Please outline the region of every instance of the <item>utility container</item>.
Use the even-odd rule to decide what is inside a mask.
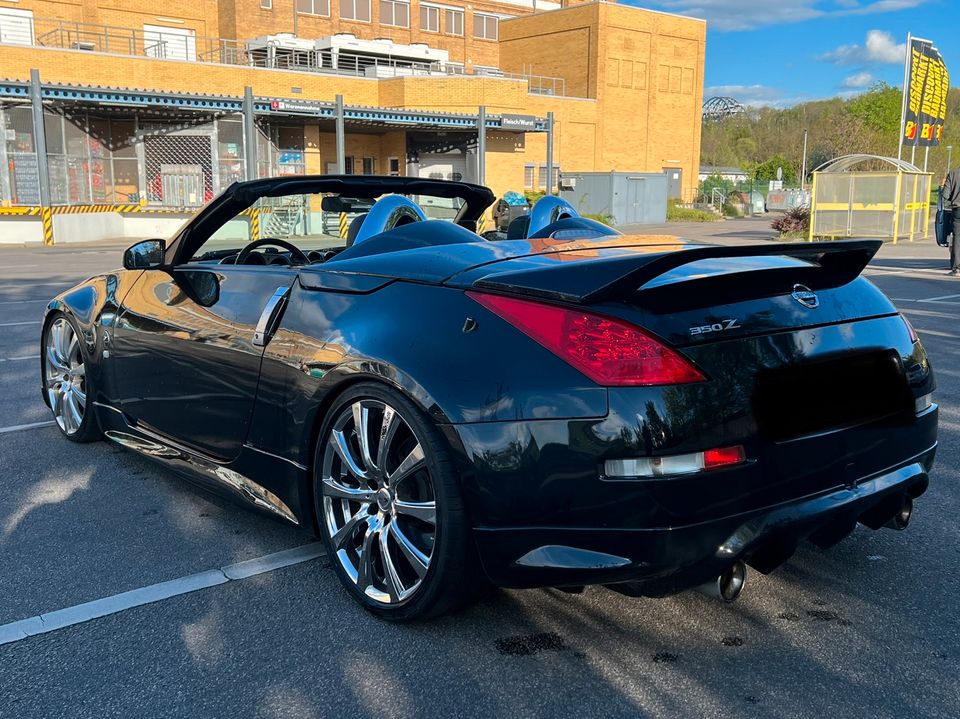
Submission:
[[[596,173],[571,173],[563,172],[563,185],[574,184],[574,189],[560,191],[560,195],[582,214],[592,213],[610,216],[613,224],[619,226],[637,224],[660,224],[666,221],[668,189],[668,176],[663,173],[618,172]]]

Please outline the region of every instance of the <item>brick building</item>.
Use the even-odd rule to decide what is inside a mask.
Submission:
[[[513,0],[170,0],[161,4],[140,0],[0,0],[0,117],[4,130],[0,198],[4,206],[165,205],[196,206],[233,180],[257,174],[334,172],[341,162],[346,172],[480,178],[500,195],[506,190],[544,189],[547,181],[548,116],[552,118],[552,165],[565,172],[667,172],[675,196],[695,189],[699,162],[705,33],[704,21],[604,2]],[[31,69],[43,104],[49,197],[35,190],[38,140],[30,134]],[[245,135],[239,110],[247,87],[256,113],[256,150]],[[335,100],[340,95],[345,112],[343,158],[337,153]],[[486,119],[484,163],[477,163],[477,119],[482,106]]]

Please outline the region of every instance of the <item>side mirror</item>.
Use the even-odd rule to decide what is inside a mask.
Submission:
[[[139,242],[126,249],[123,256],[123,267],[128,270],[143,269],[155,269],[163,266],[166,243],[163,239],[151,239]]]

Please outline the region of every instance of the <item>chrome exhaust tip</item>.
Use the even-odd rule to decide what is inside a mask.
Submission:
[[[912,517],[913,503],[912,498],[907,497],[904,502],[893,516],[886,522],[884,526],[900,531],[905,530],[908,526]]]
[[[697,591],[720,600],[726,603],[734,602],[740,595],[745,584],[747,573],[745,562],[738,560],[723,573],[713,580],[697,587]]]

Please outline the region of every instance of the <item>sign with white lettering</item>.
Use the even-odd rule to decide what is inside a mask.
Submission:
[[[276,100],[271,101],[271,109],[274,111],[295,113],[318,114],[323,108],[323,103],[308,100],[290,99]]]
[[[536,130],[536,122],[537,118],[534,116],[521,115],[503,114],[501,117],[501,129],[505,130],[520,131],[531,131]]]

